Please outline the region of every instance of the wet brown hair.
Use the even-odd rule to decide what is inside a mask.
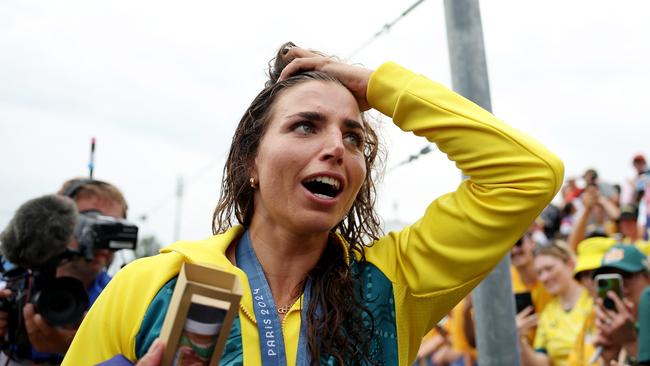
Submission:
[[[308,275],[312,282],[312,300],[308,306],[307,323],[309,348],[312,362],[317,363],[324,357],[332,358],[339,364],[357,364],[367,359],[374,329],[371,312],[354,297],[356,279],[351,271],[337,234],[345,240],[348,252],[361,264],[365,262],[364,243],[369,243],[381,237],[380,220],[374,208],[376,197],[375,182],[383,155],[377,134],[362,113],[362,121],[365,131],[365,138],[363,151],[366,168],[366,176],[349,212],[331,231],[329,242],[317,264]],[[282,51],[294,45],[290,42],[280,47],[276,56],[269,64],[269,78],[264,88],[255,98],[240,120],[234,135],[223,173],[220,198],[213,215],[213,234],[222,233],[231,228],[233,219],[248,229],[254,210],[254,191],[249,182],[255,157],[271,116],[273,106],[284,90],[309,81],[332,82],[343,86],[339,80],[328,74],[318,71],[307,71],[292,76],[280,82],[276,82],[287,63],[282,57]]]

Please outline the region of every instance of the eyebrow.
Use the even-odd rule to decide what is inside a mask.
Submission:
[[[326,116],[320,112],[310,111],[302,111],[304,112],[299,112],[289,116],[289,118],[296,117],[296,116],[301,117],[310,121],[314,121],[321,122],[326,121]],[[359,129],[365,131],[363,125],[359,122],[355,120],[349,119],[344,119],[344,123],[347,128],[354,129]]]

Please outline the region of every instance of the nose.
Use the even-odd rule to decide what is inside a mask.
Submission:
[[[540,281],[543,282],[545,282],[546,281],[548,277],[548,273],[545,271],[541,271],[538,276]]]
[[[341,131],[332,131],[322,135],[324,136],[324,138],[321,159],[325,161],[333,161],[339,165],[343,163],[343,158],[345,151],[345,147],[343,141],[343,137]]]

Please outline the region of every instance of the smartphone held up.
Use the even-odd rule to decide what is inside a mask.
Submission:
[[[619,298],[622,298],[623,279],[620,274],[612,273],[607,273],[605,274],[600,274],[595,277],[597,288],[598,297],[603,299],[603,303],[605,307],[610,310],[616,311],[616,307],[614,301],[606,295],[610,291],[614,292]]]

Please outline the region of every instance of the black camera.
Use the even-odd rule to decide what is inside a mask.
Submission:
[[[70,277],[56,277],[57,268],[70,260],[77,260],[81,257],[88,261],[94,258],[93,253],[94,249],[136,249],[138,227],[124,220],[102,215],[99,211],[89,211],[79,214],[73,201],[65,197],[50,195],[28,201],[19,208],[7,227],[0,235],[0,248],[4,257],[1,270],[4,287],[13,291],[10,296],[0,300],[0,310],[8,313],[8,329],[4,347],[9,346],[12,355],[26,359],[30,357],[31,347],[24,324],[23,307],[29,303],[34,304],[36,310],[51,325],[62,327],[79,325],[89,304],[88,293],[80,280]],[[77,250],[71,250],[67,247],[74,237],[79,245]]]
[[[89,304],[88,296],[82,282],[72,277],[56,277],[56,269],[64,257],[77,255],[70,253],[51,260],[38,268],[15,267],[3,273],[2,278],[6,288],[12,291],[11,296],[0,300],[0,310],[8,313],[8,324],[7,343],[12,346],[12,353],[16,356],[23,358],[29,357],[31,350],[31,345],[24,327],[23,308],[27,303],[32,303],[39,314],[49,323],[55,326],[65,327],[79,324]]]
[[[74,231],[74,236],[79,245],[79,252],[88,260],[92,260],[93,256],[93,250],[98,249],[118,250],[125,249],[136,250],[138,234],[138,227],[125,220],[104,215],[100,212],[96,210],[89,210],[81,213]]]

